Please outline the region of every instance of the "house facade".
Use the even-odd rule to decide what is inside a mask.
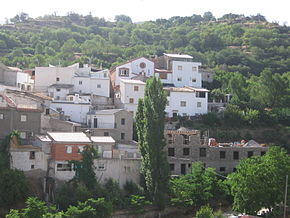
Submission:
[[[201,114],[206,114],[208,110],[208,100],[207,102],[208,96],[208,91],[207,89],[199,88],[187,87],[179,88],[172,87],[168,88],[164,88],[164,89],[167,93],[167,104],[165,110],[167,117],[184,116],[195,116]]]
[[[123,79],[130,79],[135,76],[140,75],[150,77],[154,75],[154,62],[153,62],[146,58],[142,57],[128,61],[126,64],[119,65],[112,70],[111,73],[112,86],[115,87],[120,85],[120,80]]]
[[[237,166],[241,160],[254,156],[259,156],[263,155],[267,152],[268,148],[260,145],[254,141],[229,143],[216,143],[214,139],[209,140],[205,137],[201,137],[200,131],[196,130],[189,130],[185,128],[181,128],[177,130],[165,130],[164,132],[165,138],[167,143],[165,149],[170,166],[171,174],[174,175],[182,175],[190,172],[191,170],[192,163],[199,161],[203,163],[205,167],[210,167],[215,168],[218,173],[225,174],[230,173],[235,171]]]

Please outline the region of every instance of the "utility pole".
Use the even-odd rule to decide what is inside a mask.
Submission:
[[[286,178],[285,191],[284,206],[284,218],[286,218],[287,206],[287,196],[288,182],[288,175],[286,175]]]

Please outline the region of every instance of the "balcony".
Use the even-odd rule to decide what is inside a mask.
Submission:
[[[112,129],[117,128],[117,123],[110,123],[96,122],[98,123],[94,123],[90,124],[89,122],[89,128],[93,128],[104,129]]]

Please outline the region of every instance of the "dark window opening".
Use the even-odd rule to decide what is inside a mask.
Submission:
[[[35,159],[35,151],[30,151],[30,154],[29,159]]]
[[[109,136],[109,132],[104,132],[104,136]]]
[[[168,148],[168,156],[175,156],[175,148]]]
[[[235,160],[239,160],[239,152],[238,151],[234,151],[233,154],[233,159]]]
[[[200,148],[200,157],[206,157],[206,148]]]
[[[226,152],[224,151],[220,151],[220,159],[225,159],[226,157]]]
[[[186,164],[181,164],[181,174],[185,175],[186,173]]]
[[[219,169],[220,172],[225,172],[226,167],[225,169],[225,167],[220,167],[220,171]]]
[[[124,140],[125,138],[125,133],[121,133],[121,140]]]
[[[252,157],[253,155],[253,151],[248,151],[248,158]]]
[[[175,169],[175,164],[170,164],[170,171],[174,171]]]
[[[183,155],[189,155],[190,153],[190,148],[183,148]]]

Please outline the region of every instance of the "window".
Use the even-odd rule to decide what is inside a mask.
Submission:
[[[224,151],[220,151],[220,159],[225,159],[226,157],[226,152]]]
[[[63,111],[62,110],[62,108],[58,107],[55,109],[59,112]]]
[[[139,91],[139,86],[134,86],[134,91]]]
[[[162,79],[167,79],[167,73],[159,73],[159,78]]]
[[[139,66],[140,66],[140,68],[144,69],[146,66],[147,65],[143,62],[141,62]]]
[[[34,169],[35,166],[33,165],[31,165],[31,169]]]
[[[239,160],[239,152],[238,151],[234,151],[233,154],[233,159],[235,160]]]
[[[72,153],[72,146],[66,146],[66,153]]]
[[[180,106],[182,107],[186,107],[186,101],[180,101]]]
[[[103,163],[98,163],[97,168],[97,170],[105,170],[105,164]]]
[[[97,88],[101,88],[101,84],[97,84]]]
[[[59,92],[62,90],[59,88],[57,88],[56,91]]]
[[[178,76],[177,81],[182,81],[182,79],[183,78],[179,77]]]
[[[50,114],[50,110],[51,109],[47,108],[45,110],[45,115],[49,115]]]
[[[57,171],[72,171],[72,165],[68,163],[57,163]]]
[[[202,107],[202,102],[197,102],[197,106],[198,108]]]
[[[30,91],[31,90],[31,86],[28,85],[27,87],[27,91]]]
[[[109,132],[104,132],[104,136],[109,136]]]
[[[2,112],[0,115],[0,119],[4,119],[4,114]]]
[[[125,118],[122,118],[121,121],[121,125],[125,125]]]
[[[72,100],[74,99],[72,95],[70,98],[69,96],[69,101],[74,101]]]
[[[129,103],[133,104],[134,102],[134,98],[129,98]]]
[[[248,158],[252,157],[253,155],[253,151],[248,151]]]
[[[206,148],[200,148],[200,157],[206,157]]]
[[[182,116],[187,116],[187,113],[182,113]]]
[[[261,151],[261,156],[265,155],[267,153],[265,151]]]
[[[27,115],[21,115],[20,120],[22,122],[26,122],[27,120]]]
[[[84,147],[86,146],[78,146],[78,153],[82,153],[84,151]]]
[[[205,98],[206,96],[206,92],[201,92],[197,91],[196,93],[196,97],[199,98]]]
[[[175,169],[175,164],[170,164],[170,171],[174,171]]]
[[[191,168],[191,164],[188,164],[188,168]]]
[[[82,85],[82,81],[79,81],[79,85]]]
[[[29,159],[31,159],[29,160],[35,159],[35,151],[30,151]]]
[[[26,137],[26,132],[20,132],[20,138],[22,139],[26,139],[27,135]]]
[[[60,78],[58,77],[57,76],[56,81],[60,81]]]
[[[181,164],[181,174],[184,175],[186,174],[186,164]]]
[[[168,148],[168,156],[175,156],[175,148]]]
[[[189,144],[189,136],[187,135],[182,135],[183,137],[183,144],[187,144],[185,145]]]
[[[225,172],[226,168],[224,167],[220,167],[219,171],[221,172]]]
[[[196,83],[194,82],[196,82],[196,78],[192,78],[192,82]]]
[[[190,153],[190,148],[183,148],[183,154],[184,156],[188,156]]]
[[[56,96],[56,100],[60,100],[60,96]]]
[[[119,76],[126,77],[130,76],[129,75],[129,69],[127,68],[120,68],[119,71]]]
[[[178,70],[182,70],[182,66],[180,64],[178,67]]]
[[[192,69],[192,71],[196,72],[197,71],[197,67],[195,66],[193,66]]]
[[[125,138],[125,133],[121,133],[121,140],[124,140]]]

